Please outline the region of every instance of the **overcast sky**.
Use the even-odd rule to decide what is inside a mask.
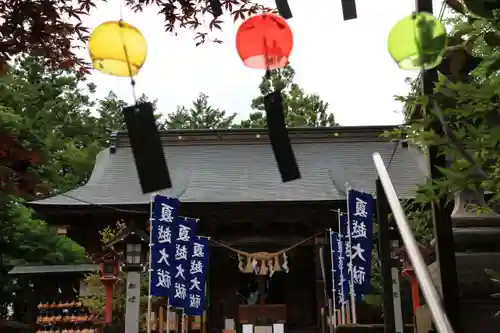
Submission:
[[[386,0],[382,1],[368,0],[357,0],[358,20],[342,21],[341,0],[288,0],[294,17],[288,21],[294,34],[294,46],[290,60],[296,71],[296,82],[309,93],[317,93],[328,103],[338,122],[342,125],[383,125],[396,124],[402,122],[401,105],[394,101],[393,95],[403,95],[409,90],[403,79],[416,73],[399,70],[387,52],[387,36],[393,25],[414,10],[415,0]],[[233,24],[230,18],[219,36],[225,44],[208,44],[197,47],[192,39],[194,35],[191,31],[179,31],[177,36],[164,32],[162,16],[157,15],[157,9],[152,7],[141,13],[134,13],[124,9],[124,20],[140,29],[148,42],[148,57],[144,66],[136,78],[138,94],[144,93],[153,99],[158,99],[159,112],[166,113],[175,111],[177,105],[189,105],[201,91],[209,95],[211,104],[230,113],[237,113],[239,119],[248,117],[251,99],[259,94],[258,88],[263,72],[244,67],[237,54],[235,47],[235,33],[240,22]],[[131,89],[128,79],[105,75],[95,71],[90,79],[97,84],[99,97],[104,96],[111,89],[121,97],[132,104]],[[120,15],[120,0],[108,0],[107,4],[99,1],[99,6],[86,20],[85,24],[92,29],[104,21],[118,20]],[[441,1],[435,0],[435,12],[439,11]],[[274,0],[260,0],[265,4],[273,5]]]

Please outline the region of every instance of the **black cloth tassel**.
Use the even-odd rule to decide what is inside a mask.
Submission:
[[[343,15],[344,20],[349,20],[358,18],[357,17],[357,13],[355,0],[340,0],[342,1],[342,5]]]
[[[212,14],[213,15],[215,19],[223,14],[221,2],[220,0],[209,0]]]
[[[285,123],[285,118],[283,109],[281,91],[276,91],[269,94],[264,97],[264,104],[266,113],[269,137],[283,183],[302,178],[301,176],[290,141]]]
[[[141,103],[123,109],[124,116],[128,131],[129,138],[136,166],[141,187],[144,194],[154,192],[172,187],[171,179],[165,158],[163,148],[153,112],[153,107],[151,103]]]
[[[293,17],[290,7],[288,3],[288,0],[276,0],[276,5],[279,15],[285,19],[289,19]]]

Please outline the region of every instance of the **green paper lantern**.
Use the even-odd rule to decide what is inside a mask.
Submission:
[[[415,13],[401,20],[394,26],[389,35],[388,40],[388,49],[391,56],[401,69],[407,70],[430,69],[439,65],[443,59],[446,49],[447,36],[446,31],[442,23],[436,18],[430,14],[422,12],[420,13]]]

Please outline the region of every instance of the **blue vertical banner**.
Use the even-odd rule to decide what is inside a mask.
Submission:
[[[330,232],[330,239],[332,251],[331,256],[333,263],[334,270],[333,275],[333,282],[335,286],[335,296],[336,308],[339,309],[347,303],[349,292],[349,286],[348,271],[347,266],[348,262],[345,250],[345,246],[342,235],[334,232]]]
[[[180,203],[177,199],[157,195],[154,197],[153,206],[153,213],[151,217],[150,239],[151,247],[151,271],[150,292],[152,296],[170,297],[172,289],[172,277],[171,273],[172,269],[174,245],[172,236],[175,228],[175,221],[178,216]]]
[[[198,219],[183,217],[178,217],[176,220],[173,236],[174,247],[173,252],[173,260],[171,273],[172,275],[172,295],[169,300],[172,307],[181,308],[186,308],[186,304],[188,300],[189,276],[190,260],[192,253],[192,241],[195,237],[197,228]]]
[[[371,280],[371,266],[373,239],[373,214],[374,200],[373,195],[356,190],[350,189],[348,192],[348,211],[349,227],[348,232],[350,236],[350,255],[352,255],[352,270],[349,268],[354,284],[354,290],[359,300],[360,296],[370,292]]]
[[[195,237],[192,241],[192,249],[189,270],[189,278],[188,299],[186,303],[185,312],[188,315],[202,315],[204,310],[205,298],[206,277],[208,265],[208,255],[209,239],[205,237]]]

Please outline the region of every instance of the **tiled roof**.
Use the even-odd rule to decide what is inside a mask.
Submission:
[[[343,189],[346,182],[359,189],[374,192],[376,173],[372,159],[372,153],[379,152],[387,163],[392,158],[389,172],[401,199],[413,197],[416,185],[422,182],[425,172],[423,155],[413,148],[398,147],[393,156],[395,143],[382,139],[379,135],[388,127],[366,128],[296,129],[290,130],[293,147],[303,179],[287,183],[282,183],[265,130],[252,130],[198,131],[170,132],[163,135],[164,148],[174,187],[159,194],[180,197],[181,202],[255,202],[288,201],[327,201],[344,199]],[[120,132],[111,148],[103,150],[98,156],[94,170],[88,184],[62,195],[32,202],[33,205],[87,205],[88,203],[106,205],[146,204],[150,201],[150,195],[145,195],[141,192],[132,153],[125,133]],[[332,177],[336,187],[332,186]]]
[[[7,274],[12,275],[20,275],[35,274],[58,273],[88,273],[96,271],[100,268],[96,265],[88,264],[82,264],[78,265],[51,265],[29,266],[16,266]]]

